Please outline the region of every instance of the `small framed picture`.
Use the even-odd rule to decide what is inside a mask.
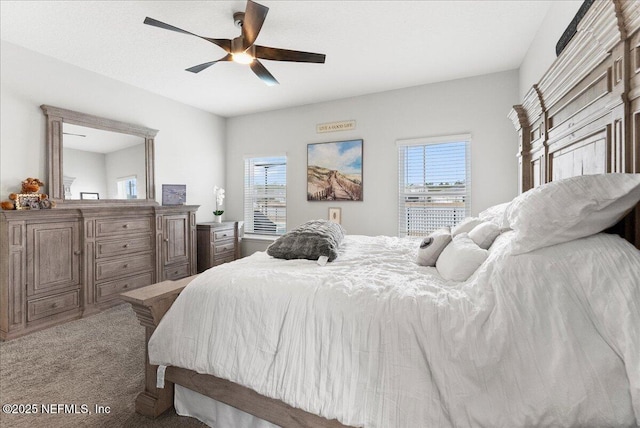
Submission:
[[[40,194],[17,194],[16,201],[15,199],[16,205],[16,210],[22,210],[39,209],[40,198]]]
[[[329,220],[334,223],[341,224],[341,208],[334,207],[328,209],[329,213]]]
[[[99,198],[99,193],[95,192],[80,192],[80,199],[85,200],[98,200]]]
[[[186,202],[186,185],[166,184],[162,184],[162,205],[184,205]]]

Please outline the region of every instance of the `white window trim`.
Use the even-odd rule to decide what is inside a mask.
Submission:
[[[399,156],[401,146],[402,147],[423,146],[433,144],[441,144],[462,142],[466,142],[466,172],[465,185],[468,196],[465,201],[465,205],[466,215],[468,216],[471,209],[471,191],[472,187],[471,178],[471,157],[472,137],[471,133],[462,133],[460,134],[455,134],[406,139],[399,139],[395,141]],[[407,236],[405,228],[401,226],[400,211],[402,202],[400,200],[403,193],[402,189],[404,182],[404,169],[398,157],[398,192],[396,202],[396,211],[398,216],[397,220],[399,236]]]
[[[259,158],[276,158],[280,157],[285,159],[285,165],[287,168],[289,160],[286,152],[268,154],[243,154],[243,171],[246,172],[246,164],[247,160]],[[262,234],[251,231],[244,234],[243,239],[262,241],[272,241],[278,238],[282,234]],[[246,218],[246,192],[247,186],[245,181],[246,177],[243,177],[243,219],[246,228],[249,223]],[[288,179],[285,183],[285,199],[287,202],[289,198]],[[285,206],[285,217],[288,207],[288,202]],[[288,167],[286,173],[288,176]]]
[[[462,133],[458,134],[439,136],[434,136],[421,138],[401,139],[396,140],[396,146],[417,146],[429,144],[440,143],[449,143],[465,141],[471,143],[472,137],[472,133]]]

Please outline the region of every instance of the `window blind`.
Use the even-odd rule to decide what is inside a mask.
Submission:
[[[398,140],[399,179],[398,226],[399,236],[424,236],[439,228],[455,225],[465,218],[470,211],[471,198],[470,161],[470,135],[464,135],[412,140]]]
[[[282,235],[286,229],[286,156],[278,156],[276,157],[257,157],[245,158],[244,215],[245,232],[264,235]]]

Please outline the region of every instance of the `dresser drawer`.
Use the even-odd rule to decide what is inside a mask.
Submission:
[[[95,273],[96,277],[96,281],[100,281],[114,279],[134,274],[152,270],[153,266],[153,259],[152,254],[147,254],[143,255],[137,255],[124,258],[120,258],[116,260],[102,261],[96,262],[96,268]]]
[[[186,277],[190,275],[189,264],[182,264],[184,265],[179,265],[172,267],[166,268],[164,271],[164,280],[173,280],[180,279]]]
[[[124,278],[115,281],[111,281],[100,284],[97,288],[97,301],[101,302],[113,298],[119,294],[128,291],[152,284],[152,273],[145,273],[145,274]]]
[[[96,256],[97,258],[149,251],[152,249],[152,238],[150,234],[145,236],[106,241],[100,241],[96,243]]]
[[[233,228],[229,228],[227,229],[221,229],[223,230],[217,229],[212,231],[212,241],[219,242],[217,241],[228,240],[233,240],[235,235],[234,230]]]
[[[28,322],[51,316],[63,312],[74,309],[79,308],[79,293],[78,289],[73,291],[39,299],[32,300],[27,302],[27,320]]]
[[[136,219],[132,218],[130,219],[114,219],[96,220],[96,236],[99,237],[111,236],[135,233],[147,232],[151,232],[152,225],[149,218]]]

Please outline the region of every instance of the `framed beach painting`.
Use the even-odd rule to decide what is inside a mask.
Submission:
[[[334,142],[307,144],[307,201],[362,201],[362,173],[363,139]]]

